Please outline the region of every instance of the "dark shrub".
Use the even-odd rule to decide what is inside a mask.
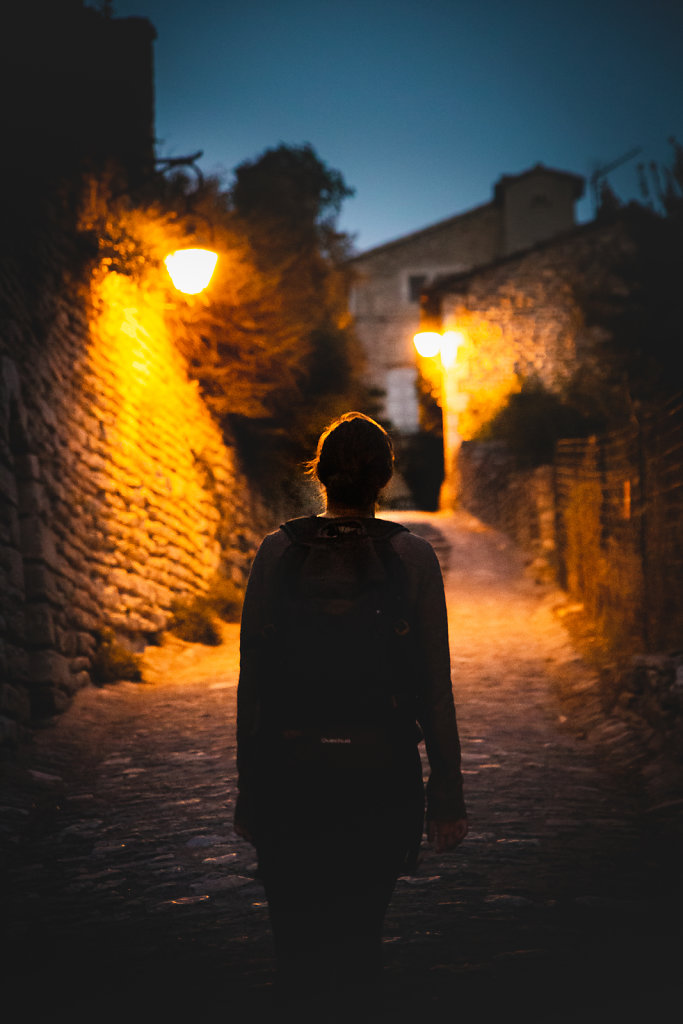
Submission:
[[[97,686],[122,680],[133,681],[141,681],[142,677],[139,657],[127,648],[117,640],[112,630],[104,628],[98,631],[97,638],[98,643],[91,666],[91,679]]]

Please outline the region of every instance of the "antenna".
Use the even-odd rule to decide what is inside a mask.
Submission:
[[[639,155],[642,151],[642,147],[636,147],[626,153],[617,159],[608,164],[597,167],[592,173],[590,177],[590,183],[593,200],[593,210],[595,216],[599,206],[599,185],[602,179],[606,177],[613,170]]]

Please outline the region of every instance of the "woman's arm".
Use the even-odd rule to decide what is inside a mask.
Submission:
[[[430,831],[439,844],[456,845],[466,835],[466,812],[461,771],[461,752],[452,690],[447,612],[442,574],[436,555],[431,546],[424,544],[415,601],[416,629],[421,669],[420,690],[420,723],[424,732],[426,749],[430,767],[430,775],[427,785],[427,815]]]
[[[261,723],[261,697],[265,676],[269,670],[265,640],[265,632],[268,621],[268,595],[273,566],[285,539],[277,534],[272,534],[264,539],[253,562],[246,590],[241,619],[240,638],[240,671],[237,694],[237,742],[238,796],[235,811],[234,830],[248,840],[252,840],[254,803],[253,784],[254,776],[259,767],[259,731]]]

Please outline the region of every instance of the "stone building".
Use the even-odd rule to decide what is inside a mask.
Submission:
[[[357,275],[350,297],[350,308],[367,360],[368,384],[385,395],[383,413],[396,430],[406,433],[416,432],[419,425],[418,399],[415,386],[417,374],[416,356],[412,339],[420,324],[420,297],[426,287],[454,274],[490,264],[502,257],[525,249],[574,227],[574,204],[583,193],[584,181],[576,175],[547,168],[539,164],[524,173],[502,177],[495,186],[492,201],[362,253],[350,262]]]
[[[676,274],[672,258],[677,251],[675,227],[651,212],[635,204],[485,265],[446,277],[424,292],[422,304],[423,321],[436,331],[458,331],[460,340],[456,362],[446,370],[442,412],[456,439],[445,474],[451,477],[452,493],[458,490],[457,449],[460,442],[476,439],[513,396],[528,387],[575,402],[604,424],[619,427],[633,419],[634,399],[671,394],[681,387],[676,300]],[[642,349],[648,356],[639,360],[633,354]]]

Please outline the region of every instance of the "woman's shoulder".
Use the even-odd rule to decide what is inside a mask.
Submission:
[[[257,554],[261,558],[275,557],[282,553],[291,542],[284,530],[282,528],[278,528],[265,536],[261,542]]]
[[[394,534],[390,540],[397,553],[407,561],[422,567],[429,567],[438,561],[435,551],[430,542],[423,537],[407,529],[402,529]]]

